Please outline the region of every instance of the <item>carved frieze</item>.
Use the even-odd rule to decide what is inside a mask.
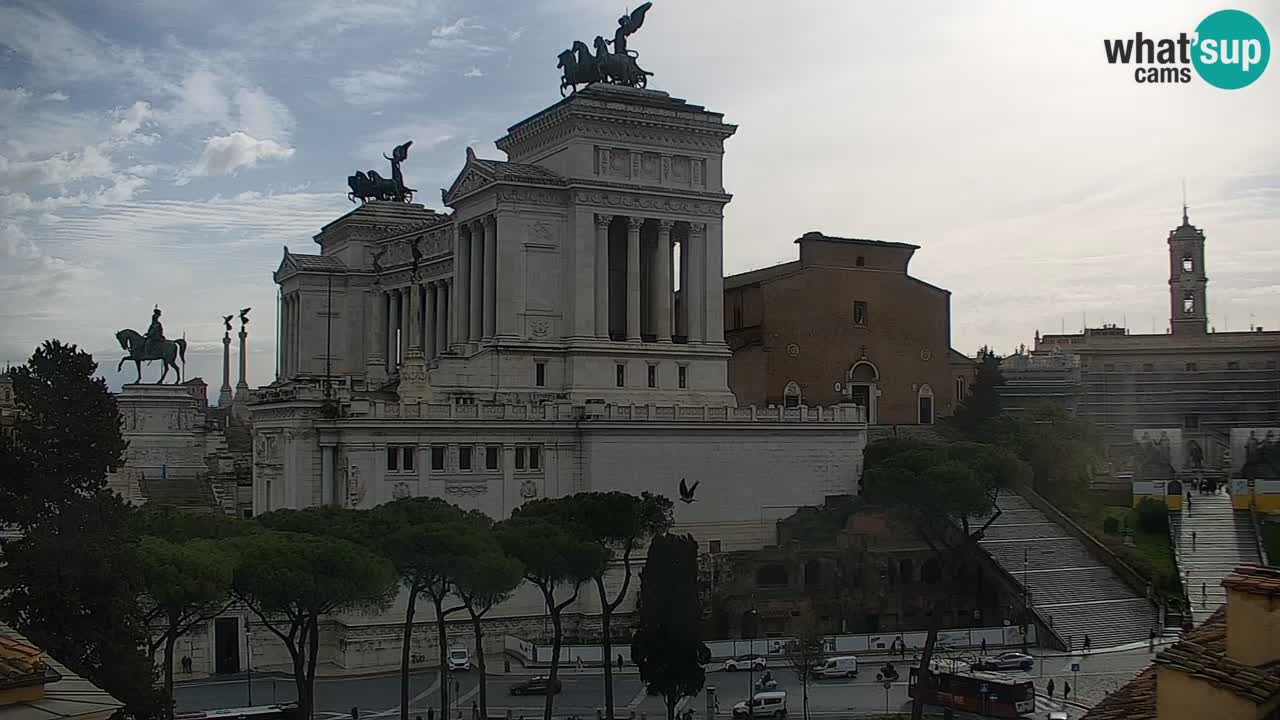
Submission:
[[[550,321],[544,318],[533,318],[529,320],[529,333],[534,338],[541,339],[549,336],[551,324]]]
[[[646,211],[657,213],[671,213],[710,217],[721,217],[721,204],[676,198],[656,197],[619,192],[579,191],[575,194],[575,201],[580,204],[622,209]]]
[[[505,202],[516,202],[524,204],[562,207],[567,203],[564,193],[551,190],[524,188],[501,188],[497,194],[499,200]]]
[[[393,498],[398,500],[408,498],[411,493],[408,484],[402,481],[395,483],[392,492]]]
[[[534,480],[528,479],[522,482],[520,488],[520,496],[524,499],[532,499],[537,497],[538,493],[537,483]]]
[[[487,493],[489,486],[485,483],[461,483],[447,484],[445,488],[446,494],[464,496],[473,496]]]

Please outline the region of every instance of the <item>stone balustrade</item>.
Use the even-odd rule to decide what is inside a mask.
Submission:
[[[760,407],[626,405],[595,403],[576,405],[569,403],[552,403],[537,405],[402,403],[374,400],[352,400],[346,418],[504,421],[681,422],[820,423],[862,424],[866,422],[865,409],[855,405],[839,405],[827,407]]]

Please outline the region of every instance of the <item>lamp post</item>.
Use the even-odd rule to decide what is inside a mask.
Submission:
[[[250,627],[250,622],[246,618],[244,627],[245,639],[246,669],[248,704],[249,708],[253,706],[252,671],[252,657]]]
[[[751,621],[751,631],[749,639],[748,664],[748,670],[749,688],[747,704],[748,713],[748,717],[753,720],[754,716],[754,697],[755,693],[754,678],[754,641],[758,625],[758,610],[753,606],[748,612],[748,616]]]

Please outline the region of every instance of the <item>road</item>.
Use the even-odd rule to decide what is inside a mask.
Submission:
[[[1044,697],[1047,680],[1054,679],[1056,696],[1060,699],[1064,681],[1073,685],[1072,698],[1091,705],[1123,684],[1151,661],[1152,656],[1143,650],[1104,654],[1038,657],[1034,669],[1008,674],[1033,680],[1037,688],[1037,711],[1058,706]],[[883,659],[866,659],[859,678],[813,681],[809,690],[811,715],[894,710],[907,704],[907,663],[897,662],[901,679],[886,691],[874,676]],[[316,682],[316,707],[318,720],[335,720],[349,716],[352,706],[360,707],[362,718],[384,718],[399,714],[399,678],[398,674],[357,677],[319,677]],[[247,683],[243,678],[181,684],[175,691],[179,711],[245,706],[249,701]],[[563,691],[555,700],[556,715],[591,717],[603,703],[602,678],[597,668],[580,672],[568,667],[562,673]],[[496,715],[510,708],[515,718],[540,716],[544,699],[539,696],[512,696],[509,689],[529,676],[497,675],[488,680],[489,710]],[[662,698],[647,696],[637,675],[629,671],[614,678],[615,704],[622,716],[631,711],[656,719],[666,715]],[[722,717],[726,717],[733,704],[747,698],[752,675],[745,672],[729,673],[718,671],[708,672],[706,685],[716,688]],[[410,714],[426,716],[428,707],[437,707],[439,686],[437,672],[425,671],[410,675]],[[296,697],[291,679],[286,676],[265,677],[254,675],[253,703],[289,702]],[[479,694],[477,673],[454,673],[450,679],[458,684],[453,698],[456,706],[468,710]],[[788,708],[798,717],[802,700],[799,686],[789,668],[775,668],[772,672],[784,690],[789,691]],[[701,716],[707,703],[701,695],[686,702]],[[1078,674],[1071,671],[1073,662],[1081,665]]]

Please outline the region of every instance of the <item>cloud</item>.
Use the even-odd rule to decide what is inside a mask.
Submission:
[[[49,102],[65,102],[70,99],[67,94],[59,91],[55,91],[53,92],[49,92],[42,96],[42,100]]]
[[[13,112],[25,106],[30,102],[32,95],[31,91],[24,87],[20,86],[15,88],[0,88],[0,112]]]
[[[206,142],[203,152],[190,169],[190,176],[217,176],[234,174],[242,169],[253,167],[260,161],[292,158],[295,152],[293,148],[282,145],[272,140],[260,140],[243,132],[237,131],[225,136],[210,137]]]
[[[117,118],[112,127],[113,133],[119,137],[127,137],[132,135],[140,129],[151,113],[151,107],[148,102],[140,100],[132,104],[129,108],[117,112]]]
[[[110,159],[97,148],[92,146],[84,148],[80,153],[63,153],[40,161],[10,161],[0,155],[0,186],[53,185],[61,185],[74,181],[90,178],[109,177],[113,169]]]
[[[220,75],[206,68],[200,68],[189,73],[177,84],[170,86],[170,91],[175,99],[174,103],[162,116],[166,124],[179,129],[210,124],[225,126],[229,121],[231,102],[223,88],[225,81]]]
[[[402,98],[407,94],[411,84],[411,79],[408,75],[379,69],[366,69],[351,72],[344,76],[332,79],[331,84],[343,97],[346,102],[353,105],[376,105],[385,104]]]
[[[497,47],[471,39],[477,31],[483,31],[485,28],[466,17],[462,17],[452,23],[440,25],[433,29],[431,38],[428,43],[429,47],[444,50],[460,50],[478,54],[488,54],[498,51]]]
[[[235,94],[235,104],[239,112],[239,127],[247,134],[255,137],[284,142],[289,140],[294,124],[294,118],[285,104],[260,88],[245,89],[241,88]]]
[[[438,39],[446,39],[459,38],[466,30],[473,29],[482,29],[482,27],[476,24],[469,17],[462,17],[450,24],[439,25],[432,30],[432,37]]]
[[[478,68],[479,67],[473,65],[462,75],[467,78],[477,78],[484,77],[485,73]]]

